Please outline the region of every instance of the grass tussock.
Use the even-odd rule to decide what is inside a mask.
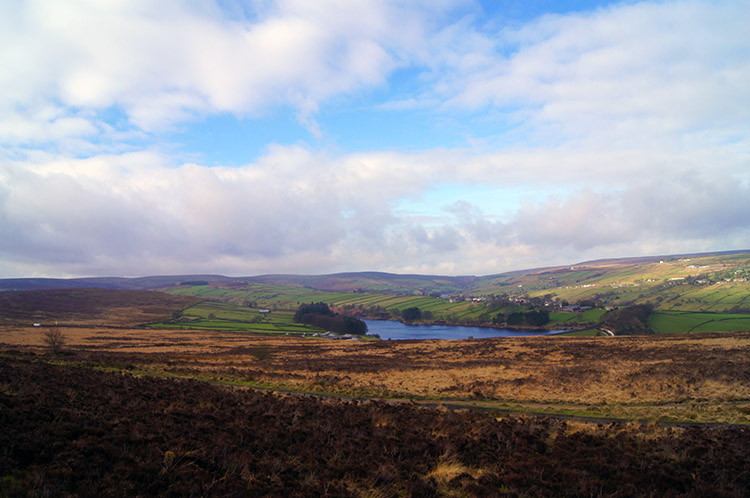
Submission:
[[[475,470],[468,467],[462,463],[455,457],[443,456],[434,468],[425,476],[429,479],[433,479],[439,486],[444,486],[460,476],[466,475],[474,479],[478,478],[483,472]]]

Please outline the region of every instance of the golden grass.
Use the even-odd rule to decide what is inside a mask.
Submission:
[[[443,458],[432,471],[428,473],[426,477],[433,479],[439,484],[444,484],[449,482],[459,476],[465,474],[471,475],[474,479],[482,473],[470,468],[455,459],[449,458]]]
[[[481,400],[522,407],[530,411],[576,411],[620,418],[693,420],[750,423],[750,333],[719,333],[672,336],[609,338],[503,338],[471,341],[363,342],[203,331],[60,327],[67,338],[67,347],[83,356],[101,353],[124,355],[141,370],[164,375],[194,376],[228,382],[355,396],[413,397],[440,400]],[[28,348],[44,352],[43,327],[0,327],[1,349]],[[268,358],[259,359],[252,354],[260,347],[269,350]]]

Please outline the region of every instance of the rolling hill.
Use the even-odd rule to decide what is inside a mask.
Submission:
[[[571,265],[516,271],[487,276],[453,276],[407,275],[378,272],[360,272],[323,275],[265,275],[246,277],[229,277],[217,275],[189,275],[130,278],[112,277],[68,279],[0,279],[0,290],[21,290],[67,288],[94,288],[140,290],[169,290],[187,286],[208,286],[214,289],[230,290],[265,289],[263,296],[275,294],[272,286],[280,286],[283,294],[294,293],[295,301],[319,298],[324,293],[382,293],[409,296],[478,296],[545,297],[573,303],[592,301],[604,306],[617,306],[649,303],[660,309],[668,310],[725,312],[750,310],[750,251],[731,251],[727,252],[611,259],[584,262]]]

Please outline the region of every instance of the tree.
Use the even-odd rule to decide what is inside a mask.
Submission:
[[[507,324],[509,325],[518,326],[516,325],[521,325],[525,322],[524,317],[524,313],[520,312],[514,312],[510,314],[509,314],[507,318],[506,319]]]
[[[417,307],[411,307],[403,310],[401,313],[403,320],[408,322],[421,319],[422,318],[422,314],[421,310]]]
[[[550,322],[549,312],[545,310],[538,310],[536,311],[532,311],[525,313],[525,320],[528,325],[537,326],[543,326]]]
[[[66,337],[62,333],[58,327],[54,327],[49,329],[44,333],[43,340],[44,342],[50,349],[55,355],[59,354],[62,350],[66,342]]]

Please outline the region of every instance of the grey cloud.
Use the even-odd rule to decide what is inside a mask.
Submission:
[[[221,271],[231,274],[265,273],[270,271],[313,272],[382,268],[393,270],[492,273],[495,268],[515,268],[538,261],[565,263],[587,254],[612,255],[666,252],[673,248],[696,247],[719,249],[750,247],[750,192],[747,177],[730,178],[683,174],[633,180],[616,188],[595,190],[580,186],[565,197],[528,201],[502,218],[466,201],[446,207],[447,218],[432,217],[422,222],[393,213],[389,204],[404,194],[390,184],[392,176],[375,169],[367,182],[347,171],[346,158],[332,160],[295,149],[279,149],[254,165],[233,169],[187,165],[177,168],[158,165],[145,156],[101,158],[101,164],[78,161],[46,167],[9,165],[0,168],[0,252],[6,272],[32,268],[52,274],[137,274],[174,272]]]
[[[424,256],[448,253],[458,250],[465,241],[465,239],[455,227],[449,226],[431,227],[429,231],[424,226],[418,225],[413,225],[406,229],[405,240],[406,244],[416,246]]]
[[[462,232],[470,234],[472,240],[484,243],[490,242],[498,247],[527,246],[542,252],[565,251],[577,253],[614,247],[660,244],[667,248],[671,242],[704,240],[703,245],[713,245],[719,240],[743,241],[750,248],[750,189],[746,180],[710,179],[690,176],[674,178],[667,177],[648,182],[635,182],[620,189],[597,192],[586,189],[579,190],[566,199],[547,199],[535,204],[524,204],[508,222],[494,221],[486,214],[467,204],[459,205],[456,225]]]
[[[331,161],[306,170],[298,161],[311,160],[309,155],[286,157],[280,152],[278,168],[267,168],[261,163],[237,169],[212,168],[190,165],[174,168],[150,164],[146,165],[114,166],[110,162],[127,161],[122,158],[103,158],[100,165],[77,161],[45,168],[24,167],[13,165],[0,168],[0,232],[6,235],[0,243],[0,250],[6,263],[39,262],[58,266],[57,272],[73,272],[78,266],[94,268],[108,267],[110,272],[134,274],[163,271],[162,266],[199,267],[206,271],[215,271],[217,266],[233,265],[232,272],[242,271],[243,265],[253,265],[258,273],[292,264],[304,255],[322,261],[345,246],[371,252],[386,244],[386,228],[395,222],[386,199],[378,201],[376,185],[351,185],[346,178],[337,180]],[[358,198],[349,188],[361,188],[364,194]],[[139,163],[144,158],[134,157],[132,161]]]
[[[695,173],[676,178],[646,183],[639,182],[627,192],[623,199],[624,203],[632,207],[634,219],[651,232],[680,237],[701,238],[709,238],[739,231],[750,235],[750,188],[746,179],[728,177],[711,178]]]

